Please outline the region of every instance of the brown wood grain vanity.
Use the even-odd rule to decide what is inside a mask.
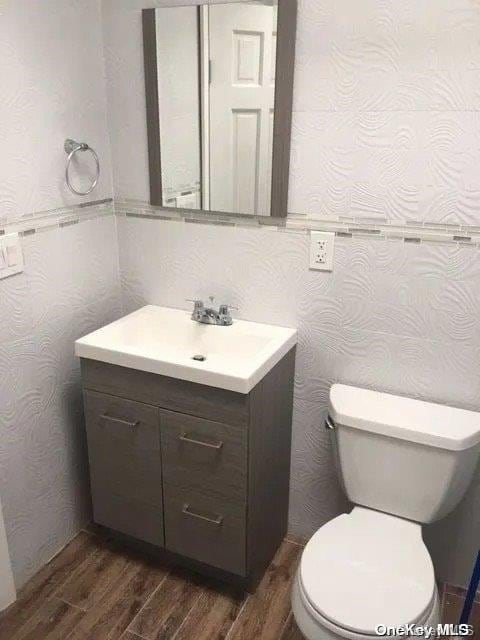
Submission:
[[[94,521],[134,540],[141,541],[181,563],[251,588],[256,584],[273,557],[287,530],[293,388],[295,348],[292,348],[248,394],[244,394],[88,359],[81,359]]]

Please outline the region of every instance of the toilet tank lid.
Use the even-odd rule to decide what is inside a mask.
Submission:
[[[480,443],[480,413],[448,406],[335,383],[330,389],[330,415],[337,424],[440,448],[455,451],[465,450]]]

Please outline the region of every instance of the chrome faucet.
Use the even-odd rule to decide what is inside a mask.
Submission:
[[[194,303],[194,308],[191,317],[192,320],[200,323],[217,325],[222,326],[229,326],[233,324],[233,319],[230,313],[230,309],[238,309],[235,307],[224,304],[220,305],[218,310],[213,308],[214,296],[209,296],[210,306],[207,307],[202,300],[198,299],[186,301]]]

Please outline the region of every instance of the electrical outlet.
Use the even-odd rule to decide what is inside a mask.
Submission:
[[[332,271],[333,269],[334,247],[334,242],[335,234],[327,232],[311,232],[310,237],[311,241],[310,248],[310,269]]]

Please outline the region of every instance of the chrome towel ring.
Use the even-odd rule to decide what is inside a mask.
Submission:
[[[64,150],[68,155],[65,173],[65,181],[70,191],[76,195],[84,196],[92,192],[95,187],[97,186],[100,175],[100,164],[98,156],[94,150],[86,143],[79,143],[71,139],[66,139],[64,145]],[[80,151],[90,151],[94,158],[96,165],[96,176],[89,189],[83,192],[77,190],[72,186],[69,175],[69,170],[71,161],[75,154]]]

